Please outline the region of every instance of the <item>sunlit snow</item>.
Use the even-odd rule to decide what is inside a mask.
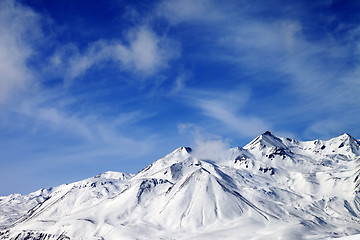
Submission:
[[[171,239],[329,239],[341,237],[345,240],[350,239],[357,239],[355,234],[360,234],[360,196],[359,191],[360,177],[360,142],[347,134],[326,141],[320,140],[303,142],[292,139],[277,137],[267,131],[245,146],[232,148],[216,155],[215,160],[209,155],[205,158],[199,158],[199,154],[192,154],[192,149],[182,147],[149,165],[135,175],[113,172],[107,172],[85,180],[35,192],[28,195],[15,194],[0,198],[0,224],[3,229],[0,234],[0,239]]]

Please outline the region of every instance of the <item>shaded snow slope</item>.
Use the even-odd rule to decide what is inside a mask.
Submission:
[[[303,142],[287,138],[279,138],[267,131],[242,148],[238,147],[228,150],[221,161],[212,159],[200,159],[192,155],[191,148],[182,147],[149,165],[135,175],[112,172],[107,172],[85,180],[47,190],[41,190],[26,196],[12,195],[1,198],[0,212],[6,214],[2,219],[2,225],[7,228],[0,233],[0,239],[170,239],[315,239],[328,239],[349,235],[360,234],[360,142],[347,134],[326,141],[320,140]]]

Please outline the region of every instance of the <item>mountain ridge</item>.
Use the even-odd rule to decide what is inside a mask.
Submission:
[[[181,147],[149,165],[134,175],[109,171],[88,179],[74,183],[36,192],[19,200],[18,206],[29,207],[28,212],[19,212],[0,222],[4,229],[0,233],[0,239],[138,239],[160,239],[164,238],[189,239],[215,238],[220,235],[231,240],[235,235],[247,239],[282,239],[325,239],[360,233],[360,158],[359,154],[360,142],[347,133],[328,140],[301,141],[274,136],[268,130],[243,147],[236,147],[225,151],[221,160],[198,158],[189,147]],[[6,214],[5,207],[11,210],[10,196],[0,198],[0,211]]]

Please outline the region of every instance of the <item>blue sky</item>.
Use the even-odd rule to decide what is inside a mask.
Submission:
[[[22,193],[83,179],[108,170],[135,173],[158,158],[181,146],[204,147],[220,146],[225,147],[242,146],[268,129],[277,135],[301,140],[328,139],[346,132],[360,139],[360,116],[360,3],[356,1],[225,1],[200,0],[130,1],[96,1],[2,0],[0,7],[0,196],[15,192]]]

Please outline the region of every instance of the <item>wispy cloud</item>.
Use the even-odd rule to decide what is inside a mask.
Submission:
[[[33,46],[33,41],[40,37],[42,34],[40,28],[39,28],[41,17],[29,8],[23,6],[12,0],[5,0],[0,2],[0,73],[0,103],[3,103],[8,100],[11,95],[16,95],[19,90],[23,90],[33,84],[34,77],[34,73],[31,68],[28,67],[27,62],[34,53]]]
[[[200,91],[192,90],[183,95],[183,100],[190,106],[199,109],[202,114],[218,121],[225,126],[229,132],[234,131],[243,136],[249,137],[253,137],[266,130],[272,126],[259,117],[245,112],[243,107],[247,104],[249,94],[245,91],[240,90],[232,92],[210,91]]]
[[[169,62],[179,57],[180,51],[178,44],[165,36],[159,36],[147,26],[139,26],[127,31],[126,35],[126,42],[118,39],[112,40],[100,39],[96,42],[90,43],[85,52],[80,52],[77,47],[73,44],[60,48],[51,58],[55,67],[65,70],[65,77],[67,84],[71,84],[74,79],[84,75],[90,68],[103,66],[105,64],[113,64],[120,72],[125,71],[129,72],[143,79],[151,76],[168,67]]]
[[[202,127],[200,137],[194,137],[194,143],[201,152],[219,152],[228,147],[229,141],[217,136],[207,136],[204,132],[223,135],[244,143],[266,130],[300,139],[334,136],[345,131],[358,131],[356,119],[360,119],[360,71],[359,56],[360,28],[353,18],[357,13],[349,7],[345,18],[342,11],[327,3],[292,1],[285,2],[269,1],[217,1],[209,0],[129,1],[116,4],[105,1],[95,10],[91,5],[83,11],[94,10],[94,16],[77,12],[76,21],[69,21],[68,17],[82,6],[83,2],[75,1],[72,9],[63,13],[52,4],[35,3],[26,5],[25,1],[5,0],[0,2],[0,105],[1,154],[9,162],[23,161],[60,164],[71,161],[78,166],[89,158],[95,161],[120,156],[124,159],[138,158],[140,167],[146,161],[155,160],[150,157],[181,145],[185,137],[175,134],[174,127],[180,122],[192,122],[196,128]],[[179,128],[191,129],[195,128],[179,124]]]
[[[2,161],[25,161],[23,156],[18,156],[11,142],[17,140],[16,147],[27,153],[26,162],[51,167],[69,162],[76,164],[102,158],[114,156],[126,158],[133,158],[137,156],[143,156],[150,152],[156,141],[156,137],[150,133],[139,138],[126,132],[133,125],[151,115],[138,110],[117,112],[109,117],[103,117],[101,111],[97,111],[91,106],[86,106],[85,110],[71,108],[71,104],[81,104],[81,99],[62,88],[47,88],[43,83],[42,68],[49,70],[55,66],[61,71],[65,72],[66,78],[73,79],[82,75],[90,68],[105,61],[115,61],[123,71],[138,71],[146,76],[152,74],[166,66],[168,60],[172,59],[176,50],[168,49],[167,39],[159,37],[145,27],[139,28],[130,33],[128,46],[121,42],[101,41],[92,43],[82,56],[74,44],[60,45],[57,52],[51,59],[52,66],[47,65],[47,61],[43,62],[39,69],[35,69],[28,63],[40,53],[37,44],[45,39],[41,24],[42,16],[31,9],[15,1],[7,0],[0,2],[0,98],[2,118],[0,124],[1,129],[7,129],[6,132],[14,131],[20,133],[18,137],[11,136],[7,139],[2,138]],[[5,163],[1,162],[6,170]]]
[[[184,72],[180,72],[178,76],[177,75],[174,81],[173,86],[168,95],[172,95],[176,94],[182,90],[184,90],[186,86],[186,82],[190,80],[188,79],[191,79],[191,73],[188,71],[182,71]]]
[[[103,107],[96,107],[82,100],[82,96],[73,93],[70,88],[59,86],[47,86],[46,80],[59,77],[64,80],[66,86],[70,87],[74,81],[84,77],[89,70],[95,68],[102,68],[108,65],[117,69],[119,73],[127,72],[135,75],[134,80],[138,84],[167,68],[169,63],[180,56],[180,49],[178,44],[165,35],[156,34],[151,27],[143,24],[131,27],[125,30],[123,39],[100,39],[95,42],[90,42],[87,47],[80,49],[74,42],[53,42],[48,44],[47,55],[53,51],[52,55],[47,59],[43,52],[38,48],[37,44],[45,39],[41,23],[43,16],[29,8],[13,0],[0,1],[0,103],[5,104],[1,109],[3,118],[0,124],[1,129],[21,131],[23,135],[17,137],[17,141],[23,141],[26,149],[36,149],[44,142],[51,141],[42,147],[42,151],[37,153],[33,150],[29,150],[29,161],[35,161],[34,157],[43,164],[48,163],[54,165],[69,161],[76,163],[89,160],[115,156],[132,159],[149,154],[152,150],[157,141],[156,133],[143,131],[141,127],[134,127],[138,122],[154,115],[156,113],[125,107],[109,115],[104,115]],[[180,89],[185,81],[185,76],[180,76],[174,83],[176,91]],[[43,61],[35,68],[29,64],[38,56],[45,57]],[[92,91],[83,94],[93,97],[96,92]],[[19,156],[12,156],[12,160],[16,161]],[[10,95],[14,101],[9,103]],[[54,134],[57,139],[51,139]],[[53,142],[59,142],[56,147]],[[129,132],[134,129],[133,133]]]
[[[335,36],[325,36],[317,40],[311,40],[304,29],[303,24],[300,20],[290,20],[283,16],[274,17],[268,21],[250,14],[233,20],[233,24],[229,23],[226,27],[227,34],[223,37],[219,37],[219,44],[227,48],[228,52],[223,52],[223,58],[235,62],[251,71],[261,71],[276,74],[281,77],[275,78],[271,76],[256,80],[261,84],[268,81],[276,83],[282,83],[286,86],[286,90],[291,92],[304,99],[304,103],[311,101],[318,101],[322,109],[329,109],[330,106],[340,106],[345,103],[350,92],[354,95],[359,89],[357,78],[354,78],[358,70],[358,64],[349,64],[342,61],[345,59],[353,59],[355,63],[359,57],[354,46],[349,45],[342,40],[338,40]],[[356,30],[354,29],[344,33],[354,36],[356,35]]]
[[[134,136],[129,136],[124,130],[135,124],[152,116],[151,114],[147,114],[140,111],[118,113],[110,117],[103,117],[96,112],[87,113],[80,111],[75,112],[68,110],[68,106],[63,103],[59,105],[55,103],[49,98],[43,96],[31,101],[25,101],[18,107],[12,110],[26,118],[29,123],[32,122],[32,131],[37,132],[42,131],[57,135],[59,139],[64,139],[70,142],[75,140],[79,148],[83,145],[91,146],[91,152],[98,151],[103,148],[107,149],[108,153],[114,150],[120,156],[130,156],[134,154],[144,154],[151,149],[154,143],[154,136],[142,137],[142,140],[138,139]],[[30,130],[24,127],[26,131]]]
[[[225,161],[230,154],[229,150],[230,146],[230,139],[223,139],[219,136],[214,135],[207,132],[203,129],[199,127],[195,124],[189,123],[181,123],[177,126],[180,134],[186,134],[192,137],[191,141],[195,144],[192,146],[193,152],[192,150],[192,155],[200,159],[215,161]]]
[[[315,9],[328,7],[332,4],[288,4],[279,7],[278,3],[260,4],[249,1],[243,1],[224,4],[210,1],[202,7],[198,6],[199,1],[190,2],[184,1],[164,3],[160,6],[169,12],[181,9],[178,14],[162,14],[173,24],[186,23],[192,26],[200,25],[210,36],[206,43],[208,47],[203,49],[208,53],[203,53],[207,60],[220,64],[233,64],[237,66],[239,75],[245,73],[252,82],[246,80],[250,90],[267,86],[270,93],[263,96],[257,96],[259,100],[248,100],[253,106],[257,102],[262,105],[263,112],[259,113],[254,109],[253,113],[229,110],[228,104],[211,99],[196,99],[194,105],[199,107],[207,116],[218,120],[244,134],[249,135],[259,129],[280,127],[279,123],[292,119],[299,122],[315,123],[315,119],[321,116],[331,118],[337,117],[343,124],[347,124],[346,118],[358,118],[360,106],[360,82],[357,77],[359,73],[359,50],[358,45],[360,37],[357,25],[341,30],[341,24],[337,25],[337,30],[329,31],[324,35],[309,30],[308,14]],[[331,28],[336,24],[336,15],[329,19],[320,19]],[[279,10],[279,15],[272,12],[276,6]],[[201,14],[205,16],[202,20],[197,18]],[[329,124],[328,132],[334,134]],[[340,114],[346,109],[347,115]],[[217,20],[208,22],[207,18]],[[267,101],[261,101],[265,96]],[[233,68],[234,74],[237,70]],[[204,14],[205,10],[209,15]],[[181,5],[186,3],[186,7]]]

